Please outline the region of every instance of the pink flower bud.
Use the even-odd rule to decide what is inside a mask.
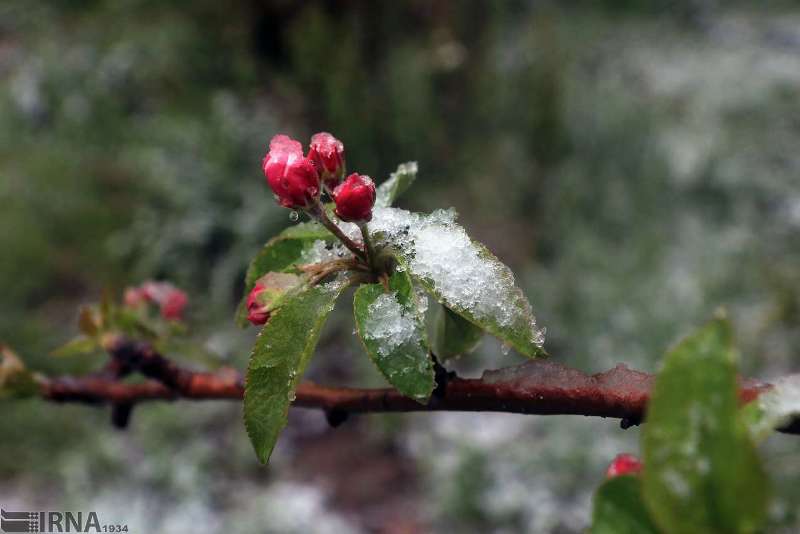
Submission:
[[[137,308],[148,301],[147,295],[145,293],[141,288],[137,287],[129,287],[125,289],[124,296],[124,302],[126,307],[133,308]]]
[[[125,305],[132,308],[136,308],[145,303],[150,302],[159,306],[162,317],[169,320],[182,320],[184,310],[189,301],[186,293],[167,282],[160,282],[148,281],[137,287],[126,288],[124,299]]]
[[[354,173],[349,176],[335,189],[333,194],[336,205],[335,213],[342,220],[348,222],[364,222],[372,219],[372,211],[376,198],[376,191],[374,183],[370,177]]]
[[[248,314],[247,319],[254,325],[263,325],[267,323],[271,315],[266,306],[260,302],[262,294],[266,291],[266,287],[260,283],[256,283],[256,284],[247,297],[247,306]]]
[[[312,136],[307,158],[313,162],[321,177],[325,185],[332,191],[341,181],[345,173],[345,156],[343,143],[327,132],[321,132]]]
[[[246,302],[248,313],[248,320],[255,325],[262,325],[268,322],[272,312],[280,307],[286,294],[302,285],[303,281],[302,277],[289,273],[269,272],[257,280],[255,285],[248,295]]]
[[[606,478],[612,478],[623,475],[636,475],[642,470],[643,466],[642,462],[637,458],[630,454],[623,453],[616,456],[609,466],[606,473]]]
[[[319,195],[320,189],[319,175],[311,160],[303,156],[301,144],[285,135],[281,134],[274,136],[270,143],[270,148],[262,163],[263,171],[270,187],[281,205],[288,208],[306,208]]]
[[[160,303],[160,309],[162,317],[169,320],[181,320],[183,317],[183,313],[185,308],[188,303],[188,298],[185,292],[173,287],[168,291],[163,299]]]

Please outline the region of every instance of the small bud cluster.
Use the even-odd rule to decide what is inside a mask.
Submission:
[[[353,173],[346,177],[345,151],[343,143],[328,132],[321,132],[312,136],[307,154],[303,155],[303,147],[301,143],[283,134],[276,135],[271,139],[268,151],[262,162],[262,168],[268,184],[280,205],[289,209],[302,210],[315,218],[353,253],[352,257],[339,260],[339,265],[326,265],[321,261],[316,269],[312,266],[304,271],[307,281],[314,284],[336,271],[347,268],[347,261],[356,262],[349,265],[359,265],[364,269],[371,268],[373,255],[365,222],[372,221],[372,213],[376,200],[376,186],[368,176]],[[268,273],[254,284],[246,299],[247,318],[253,325],[265,325],[283,301],[286,293],[299,285],[300,277],[283,273]],[[361,244],[346,234],[329,216],[329,210],[321,201],[322,195],[327,195],[335,204],[334,212],[340,221],[358,223],[363,238]]]
[[[269,150],[262,162],[262,168],[268,183],[274,194],[278,203],[286,208],[310,210],[317,204],[322,193],[327,192],[336,204],[336,214],[341,220],[349,222],[366,222],[372,219],[372,211],[375,201],[375,186],[372,180],[367,176],[354,173],[344,179],[346,167],[344,146],[342,142],[327,132],[319,132],[312,137],[307,155],[303,156],[303,148],[301,143],[283,134],[275,135],[270,142]]]
[[[173,285],[167,282],[161,282],[147,281],[137,287],[130,287],[125,290],[124,299],[125,305],[130,308],[139,308],[149,303],[154,304],[159,307],[160,313],[164,319],[178,321],[183,319],[184,311],[188,303],[188,298],[185,292],[177,288]]]

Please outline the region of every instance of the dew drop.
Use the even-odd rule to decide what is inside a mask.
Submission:
[[[288,393],[287,397],[290,402],[293,402],[296,398],[296,394],[294,390],[290,390]]]
[[[510,345],[506,343],[503,343],[500,348],[501,352],[504,356],[509,354],[510,350]]]
[[[293,211],[290,212],[289,217],[292,222],[295,222],[299,220],[299,214],[298,212],[293,210]]]

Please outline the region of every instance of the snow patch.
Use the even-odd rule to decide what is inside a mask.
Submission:
[[[404,344],[415,340],[417,326],[412,316],[398,301],[396,292],[381,295],[368,306],[363,335],[368,339],[377,343],[379,356],[388,356]]]
[[[456,213],[454,209],[433,211],[430,215],[417,214],[394,208],[376,208],[369,230],[378,244],[397,248],[414,274],[429,283],[451,308],[469,311],[477,320],[493,320],[502,328],[523,327],[530,332],[530,341],[541,347],[544,341],[544,332],[538,329],[529,302],[514,285],[514,276],[510,269],[496,259],[485,249],[471,240],[464,229],[455,223]],[[529,324],[520,324],[520,317],[530,317]]]

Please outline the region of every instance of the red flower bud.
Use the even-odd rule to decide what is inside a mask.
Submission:
[[[335,213],[341,220],[349,222],[362,222],[371,220],[372,216],[372,211],[376,198],[376,191],[374,183],[370,177],[354,173],[349,176],[334,190],[333,194],[336,205]]]
[[[247,319],[254,325],[262,325],[267,323],[270,317],[270,312],[266,310],[266,306],[259,302],[259,298],[262,293],[266,291],[266,287],[261,283],[257,283],[248,295],[246,304],[247,304],[248,315]]]
[[[246,302],[248,313],[248,320],[255,325],[262,325],[268,322],[272,312],[280,306],[286,294],[296,288],[303,283],[303,278],[294,274],[274,272],[269,272],[257,280],[255,285],[248,295]]]
[[[124,300],[125,306],[132,308],[136,308],[147,302],[149,300],[145,292],[142,288],[136,287],[128,287],[125,291],[124,296]]]
[[[288,208],[305,208],[319,195],[320,189],[319,176],[313,163],[307,158],[303,157],[301,144],[285,135],[281,134],[274,136],[270,143],[270,148],[262,163],[262,167],[268,183],[280,204]]]
[[[312,136],[307,158],[313,162],[321,177],[325,185],[332,191],[341,181],[345,173],[345,156],[343,143],[327,132],[321,132]]]
[[[642,470],[643,466],[642,462],[637,458],[630,454],[623,453],[616,456],[609,466],[606,473],[606,478],[612,478],[623,475],[636,475]]]
[[[167,282],[158,282],[148,281],[137,287],[131,287],[126,289],[124,297],[125,306],[132,308],[136,308],[145,303],[150,302],[159,306],[162,317],[169,320],[182,320],[183,312],[188,302],[188,298],[186,293]]]
[[[188,298],[186,293],[176,288],[171,288],[160,304],[160,309],[162,317],[169,320],[181,320],[183,317],[183,313],[185,308],[188,303]]]

